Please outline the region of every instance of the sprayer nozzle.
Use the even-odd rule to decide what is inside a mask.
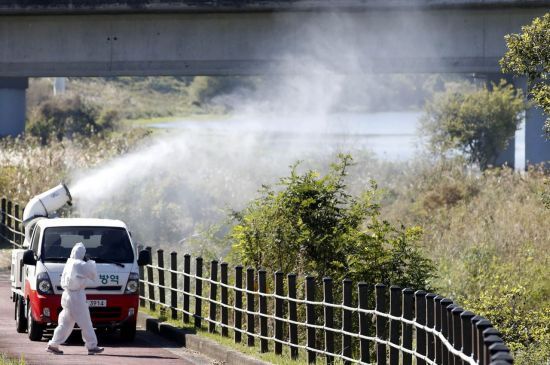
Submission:
[[[69,199],[67,203],[70,206],[72,206],[72,197],[69,190],[67,186],[63,181],[61,184],[64,188],[66,191],[67,195]]]

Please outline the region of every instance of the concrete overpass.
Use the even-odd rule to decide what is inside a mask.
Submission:
[[[0,125],[15,124],[14,132],[20,129],[24,122],[24,111],[17,113],[21,91],[27,77],[62,76],[175,75],[236,75],[303,71],[296,67],[295,58],[302,56],[320,58],[331,67],[342,72],[375,72],[379,73],[418,72],[480,73],[491,79],[500,78],[498,61],[505,51],[504,34],[520,31],[521,26],[550,10],[550,1],[546,0],[233,0],[126,0],[71,0],[0,0],[0,111]],[[533,115],[528,125],[539,134],[543,115]],[[550,147],[544,153],[544,159],[550,159]],[[537,159],[529,153],[531,162]]]

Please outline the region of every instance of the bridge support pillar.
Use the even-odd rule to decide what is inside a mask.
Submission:
[[[533,106],[526,111],[525,116],[525,138],[524,142],[525,150],[525,166],[543,163],[543,162],[547,164],[550,162],[550,142],[544,132],[544,123],[547,117],[541,109]],[[527,84],[526,80],[523,76],[522,78],[514,78],[512,81],[516,87],[522,89],[526,98],[528,95]]]
[[[28,78],[12,77],[0,77],[0,137],[9,135],[16,136],[20,134],[24,131],[25,125],[26,97],[26,90],[28,86]]]
[[[60,95],[65,93],[66,89],[66,78],[62,77],[55,77],[53,83],[53,91],[54,95]]]
[[[510,138],[507,148],[500,153],[497,159],[496,164],[498,166],[506,165],[513,168],[515,167],[515,152],[516,146],[515,135]],[[514,83],[514,86],[520,88],[521,86],[514,82],[514,80],[510,76],[499,73],[492,73],[487,75],[486,81],[488,87],[491,88],[491,83],[498,84],[501,79],[505,79],[508,83]]]
[[[550,161],[550,142],[547,138],[543,129],[546,116],[540,108],[532,107],[526,111],[525,136],[525,152],[526,166],[544,162],[548,165]]]

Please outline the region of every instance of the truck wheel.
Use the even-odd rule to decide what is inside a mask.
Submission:
[[[40,341],[42,338],[44,329],[43,325],[40,324],[35,321],[32,316],[32,311],[30,303],[29,302],[27,306],[28,308],[27,310],[28,336],[31,341]]]
[[[120,336],[122,340],[132,341],[135,339],[136,333],[136,322],[130,322],[122,325],[120,329]]]
[[[15,304],[16,327],[16,329],[17,333],[22,333],[26,332],[27,328],[27,321],[25,315],[25,305],[24,300],[21,296],[17,296],[17,298]]]

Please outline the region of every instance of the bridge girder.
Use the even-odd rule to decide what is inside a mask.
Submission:
[[[316,59],[338,72],[499,72],[498,60],[505,52],[504,34],[520,31],[521,25],[528,23],[536,16],[544,14],[545,8],[502,8],[498,11],[483,9],[443,9],[401,10],[394,8],[332,12],[182,13],[67,15],[0,15],[0,77],[155,75],[230,75],[287,72],[302,72],[298,61],[302,58]]]

